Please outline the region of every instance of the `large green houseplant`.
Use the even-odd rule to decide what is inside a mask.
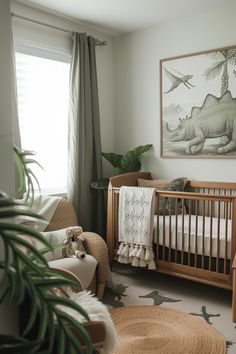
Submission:
[[[108,153],[104,153],[103,151],[102,155],[114,168],[114,175],[117,175],[132,172],[136,172],[140,171],[141,167],[141,165],[140,156],[151,149],[152,148],[152,144],[145,144],[147,145],[143,145],[139,146],[132,150],[130,150],[124,154]],[[109,178],[103,178],[91,183],[92,188],[97,189],[107,189],[109,182]]]
[[[33,229],[17,222],[17,218],[35,220],[39,221],[40,217],[32,212],[28,206],[15,200],[4,193],[0,191],[0,243],[4,250],[4,257],[0,261],[0,306],[3,306],[6,298],[20,308],[27,297],[27,305],[29,313],[24,330],[18,337],[10,335],[0,334],[0,354],[6,354],[10,353],[19,354],[29,354],[33,353],[42,354],[65,354],[92,353],[92,346],[90,338],[83,325],[78,322],[62,310],[60,306],[65,306],[75,310],[81,314],[89,321],[88,314],[78,305],[67,298],[60,297],[53,294],[50,290],[55,287],[68,286],[72,286],[76,285],[71,279],[50,268],[43,254],[51,250],[50,244],[46,241],[42,235]],[[31,237],[31,239],[39,241],[43,247],[40,251],[34,247],[28,238],[19,236],[22,233]],[[78,333],[83,339],[86,344],[86,350],[83,349],[78,338],[74,333]],[[32,188],[31,180],[27,187]],[[29,335],[36,326],[33,335]]]

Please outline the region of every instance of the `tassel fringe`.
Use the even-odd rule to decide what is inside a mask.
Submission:
[[[118,262],[126,264],[130,264],[135,267],[146,267],[146,266],[151,270],[156,269],[156,265],[154,259],[154,254],[151,246],[146,246],[130,243],[132,244],[122,242],[121,243],[117,252],[118,256]]]

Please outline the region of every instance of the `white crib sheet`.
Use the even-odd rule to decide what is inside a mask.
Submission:
[[[169,242],[172,249],[182,250],[182,215],[178,215],[177,228],[177,248],[175,242],[175,232],[176,224],[175,215],[171,215],[171,243],[169,240],[169,215],[165,217],[165,246],[169,248]],[[198,215],[197,251],[195,248],[196,232],[196,215],[192,215],[191,218],[190,246],[190,252],[194,254],[196,253],[202,256],[203,223],[203,217]],[[225,258],[225,249],[227,246],[227,259],[231,259],[231,220],[228,220],[227,231],[227,243],[226,240],[226,234],[225,230],[226,226],[226,219],[220,219],[219,228],[220,228],[219,253],[219,258]],[[217,257],[217,245],[218,223],[218,218],[212,218],[212,257]],[[204,255],[209,257],[210,251],[210,217],[205,217],[205,228],[204,226],[205,234],[205,244],[204,246],[205,250]],[[189,224],[189,216],[184,214],[184,246],[183,248],[185,252],[188,252]],[[163,246],[163,223],[164,217],[159,214],[159,245]],[[157,234],[156,230],[157,226],[157,217],[155,214],[154,225],[154,243],[157,243]]]

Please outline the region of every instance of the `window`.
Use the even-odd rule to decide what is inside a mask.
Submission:
[[[38,168],[34,170],[44,194],[65,193],[67,188],[67,174],[68,130],[68,114],[69,92],[69,77],[70,63],[66,61],[48,59],[44,57],[29,55],[24,53],[16,52],[16,69],[18,100],[19,120],[22,148],[28,150],[32,150],[37,153],[36,158],[39,163],[43,166],[44,170]]]

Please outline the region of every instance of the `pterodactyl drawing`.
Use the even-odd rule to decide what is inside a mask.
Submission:
[[[183,84],[189,89],[192,87],[196,87],[190,83],[189,80],[193,78],[193,75],[184,75],[178,72],[181,76],[177,77],[177,76],[171,73],[171,72],[164,68],[166,74],[172,83],[172,84],[168,91],[167,91],[163,93],[168,93],[172,91],[178,87],[181,83]],[[175,71],[177,72],[176,69]]]

